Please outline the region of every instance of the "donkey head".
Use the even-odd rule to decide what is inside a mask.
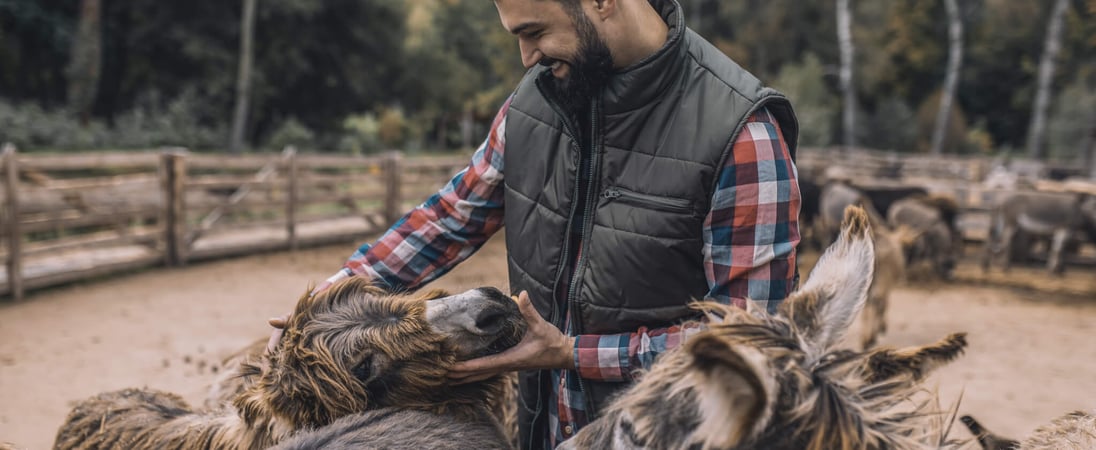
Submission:
[[[839,238],[819,260],[805,285],[783,302],[774,316],[759,309],[744,310],[711,302],[697,305],[709,318],[709,327],[688,340],[680,350],[664,354],[636,385],[616,399],[603,416],[559,447],[566,449],[609,448],[694,449],[842,449],[923,448],[929,418],[922,407],[903,410],[926,373],[959,355],[966,344],[962,335],[953,335],[934,345],[900,350],[878,349],[859,354],[835,347],[864,304],[872,278],[874,259],[868,219],[862,208],[847,208]]]
[[[274,416],[290,429],[323,426],[342,416],[383,406],[395,406],[438,410],[455,403],[482,401],[499,382],[451,386],[446,375],[451,365],[457,361],[499,352],[516,344],[524,334],[526,325],[515,303],[495,288],[481,288],[450,297],[440,290],[417,294],[389,294],[373,286],[367,278],[355,277],[341,281],[316,294],[302,296],[277,346],[258,363],[250,367],[255,381],[234,401],[247,421]]]

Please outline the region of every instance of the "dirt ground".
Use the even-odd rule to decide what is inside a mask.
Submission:
[[[24,302],[0,304],[0,442],[9,441],[19,448],[48,449],[57,429],[74,402],[102,391],[141,386],[176,392],[200,406],[206,386],[216,377],[221,358],[270,332],[265,319],[285,313],[310,282],[318,282],[332,273],[353,250],[354,243],[338,246],[217,261],[173,270],[159,269],[30,293]],[[958,284],[915,280],[893,293],[888,313],[889,331],[881,344],[900,346],[928,343],[954,331],[967,331],[970,346],[966,356],[940,373],[930,385],[938,385],[943,405],[952,404],[962,392],[961,413],[971,413],[999,432],[1021,437],[1056,415],[1075,409],[1096,407],[1096,268],[1073,269],[1063,278],[1049,278],[1036,268],[1023,268],[985,280],[974,267],[961,266]],[[454,291],[485,285],[506,286],[504,244],[500,238],[490,241],[477,255],[435,284]],[[1035,284],[1038,289],[1016,287]]]

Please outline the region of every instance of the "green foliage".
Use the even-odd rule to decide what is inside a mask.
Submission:
[[[934,133],[942,95],[942,91],[938,91],[920,103],[917,112],[915,134],[916,150],[927,153],[931,148],[931,140]],[[943,148],[943,153],[967,153],[965,140],[967,136],[966,118],[960,106],[953,102],[948,120],[947,127],[944,133]]]
[[[382,145],[388,148],[401,148],[409,137],[409,133],[408,122],[401,109],[395,108],[391,108],[383,111],[380,117],[378,127],[378,136]]]
[[[343,135],[340,139],[338,146],[340,152],[358,155],[373,153],[381,150],[379,134],[380,125],[375,115],[371,113],[357,114],[348,116],[343,122]]]
[[[902,98],[896,97],[890,97],[880,102],[874,111],[869,114],[861,113],[857,114],[863,122],[858,128],[857,142],[862,145],[873,148],[906,152],[918,150],[918,121],[915,114]]]
[[[187,91],[169,102],[162,102],[156,92],[152,91],[141,97],[131,110],[119,115],[111,128],[102,120],[93,120],[84,125],[77,116],[66,109],[45,110],[34,103],[13,104],[0,101],[0,141],[15,143],[22,150],[49,149],[126,148],[149,148],[163,146],[183,146],[193,149],[207,149],[220,147],[228,136],[225,127],[205,125],[196,120],[196,111],[201,109],[202,100],[192,91]]]
[[[1081,157],[1086,149],[1083,148],[1090,135],[1096,127],[1096,79],[1090,74],[1089,78],[1079,76],[1061,90],[1057,99],[1053,102],[1048,121],[1047,147],[1049,156],[1061,159],[1070,160]]]
[[[294,146],[300,149],[311,149],[315,142],[315,133],[309,128],[293,117],[289,117],[281,123],[279,127],[273,132],[267,142],[265,147],[272,149],[282,149],[288,146]]]
[[[840,107],[839,99],[827,86],[824,81],[825,70],[817,56],[808,53],[802,63],[785,65],[771,85],[783,93],[792,101],[800,126],[799,144],[803,146],[827,146],[834,142],[834,125],[839,115]]]
[[[365,154],[392,145],[410,148],[456,147],[464,142],[459,121],[470,112],[476,142],[523,74],[515,38],[500,26],[494,2],[483,0],[260,0],[256,16],[255,63],[247,141],[267,145],[312,135],[310,147]],[[234,98],[239,46],[240,1],[102,0],[102,71],[92,99],[75,99],[65,90],[72,83],[64,68],[72,66],[81,2],[73,0],[0,0],[0,100],[0,136],[32,148],[141,147],[176,144],[201,149],[225,147]],[[833,0],[679,0],[689,25],[751,72],[789,95],[802,121],[802,145],[833,144],[839,126],[836,73],[839,62]],[[943,82],[947,53],[946,11],[940,1],[894,0],[882,2],[854,2],[853,37],[856,47],[855,77],[862,144],[915,151],[932,133],[913,111],[932,111]],[[964,25],[964,56],[950,133],[948,152],[1021,147],[1025,140],[1049,9],[1043,2],[1024,0],[958,0]],[[1056,77],[1051,121],[1050,154],[1069,158],[1070,139],[1079,132],[1093,83],[1088,77],[1087,91],[1070,84],[1092,72],[1096,54],[1096,0],[1072,0],[1066,19]],[[65,105],[92,102],[90,122],[83,125]]]
[[[0,142],[10,142],[22,149],[41,147],[56,148],[83,148],[96,147],[109,142],[109,134],[101,122],[94,122],[85,127],[81,127],[77,118],[65,109],[45,110],[36,104],[30,103],[14,104],[0,101]]]

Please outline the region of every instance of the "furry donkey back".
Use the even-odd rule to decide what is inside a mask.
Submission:
[[[935,397],[918,398],[921,383],[932,370],[958,357],[966,346],[964,334],[954,334],[926,346],[898,349],[878,348],[859,353],[838,348],[837,343],[865,303],[873,276],[874,256],[868,216],[859,206],[846,209],[839,238],[821,257],[805,284],[781,304],[775,316],[756,308],[741,309],[712,302],[696,305],[708,315],[708,328],[689,339],[678,349],[663,354],[637,384],[620,395],[603,415],[556,449],[593,449],[862,450],[942,448],[960,444],[947,439],[950,418],[935,407]]]
[[[291,437],[334,424],[341,419],[362,421],[430,415],[473,425],[481,441],[505,446],[496,416],[492,414],[511,387],[506,376],[462,385],[452,385],[446,375],[454,362],[503,351],[519,342],[527,325],[512,300],[494,288],[482,288],[451,296],[442,291],[389,294],[373,286],[368,278],[348,278],[315,295],[301,297],[276,348],[254,361],[241,365],[235,382],[243,384],[229,405],[196,412],[177,395],[148,389],[128,389],[101,394],[78,404],[58,431],[54,449],[259,449],[271,447]]]

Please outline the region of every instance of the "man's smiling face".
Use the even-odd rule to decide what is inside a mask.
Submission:
[[[579,5],[570,8],[557,0],[495,0],[502,25],[518,38],[523,65],[529,69],[536,63],[551,68],[557,83],[558,92],[564,97],[564,103],[571,105],[583,104],[601,87],[612,72],[613,63],[610,51],[593,23]]]

